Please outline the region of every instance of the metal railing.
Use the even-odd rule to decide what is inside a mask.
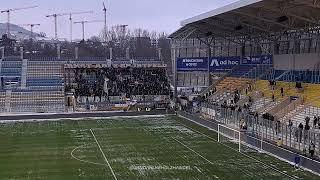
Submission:
[[[206,95],[205,94],[210,92],[210,90],[211,90],[221,82],[227,77],[229,76],[236,70],[241,66],[239,65],[234,67],[224,75],[219,78],[216,82],[211,85],[209,85],[209,87],[204,90],[204,91],[200,93],[200,96]]]
[[[305,154],[308,149],[311,142],[315,144],[316,148],[315,153],[316,158],[320,158],[320,131],[317,129],[320,127],[313,127],[309,130],[302,129],[298,128],[298,122],[294,122],[293,126],[289,126],[287,123],[283,123],[276,120],[274,121],[262,118],[262,116],[255,116],[251,114],[245,110],[241,112],[231,110],[227,108],[223,108],[219,106],[203,104],[201,108],[201,114],[209,120],[214,120],[238,129],[242,129],[241,127],[241,123],[245,122],[247,127],[247,131],[257,136],[261,136],[264,140],[276,143],[280,138],[283,143],[284,147],[298,151]],[[208,114],[208,109],[212,110],[209,112],[216,112],[213,114]]]
[[[319,156],[319,145],[316,146],[318,153],[317,151],[316,157],[310,158],[305,152],[297,150],[298,145],[294,138],[294,134],[293,133],[295,129],[284,125],[282,126],[283,132],[287,132],[282,135],[287,138],[281,146],[278,146],[274,140],[270,140],[272,135],[272,134],[276,134],[276,130],[268,129],[270,127],[276,127],[271,125],[266,121],[259,119],[254,121],[246,131],[241,130],[241,144],[257,150],[261,152],[265,152],[282,160],[294,165],[294,160],[297,156],[297,154],[304,154],[300,156],[301,160],[300,166],[307,169],[320,174],[320,162],[318,158]],[[217,116],[207,116],[208,119],[201,118],[197,115],[184,112],[179,112],[179,116],[186,118],[193,121],[200,125],[210,128],[212,130],[217,131],[218,125],[225,121],[222,119],[218,119]],[[282,137],[281,133],[278,133],[279,137]],[[300,135],[303,137],[303,130]],[[292,148],[294,143],[296,148]],[[289,142],[290,137],[293,141]],[[253,131],[253,127],[256,129]],[[303,146],[301,144],[300,148]]]
[[[275,114],[276,119],[281,119],[290,112],[297,108],[298,106],[303,104],[303,97],[299,97],[298,99],[293,101],[288,105],[284,107],[279,107],[280,110]]]
[[[270,114],[274,114],[278,113],[281,109],[287,107],[290,103],[291,99],[290,101],[290,97],[288,97],[288,98],[284,100],[267,112]]]

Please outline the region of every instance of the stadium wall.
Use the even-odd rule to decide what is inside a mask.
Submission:
[[[274,55],[274,66],[275,70],[314,70],[316,66],[320,63],[320,54],[316,53],[313,53],[309,54],[290,54]]]
[[[106,118],[115,117],[142,116],[163,115],[171,115],[176,113],[170,110],[154,110],[149,112],[144,111],[138,112],[125,112],[121,111],[115,112],[91,112],[82,113],[78,112],[74,113],[58,113],[50,114],[46,113],[42,114],[30,114],[22,115],[24,114],[18,115],[0,115],[0,123],[19,121],[20,121],[24,122],[29,120],[34,121],[54,121],[68,119],[73,119],[94,118]]]

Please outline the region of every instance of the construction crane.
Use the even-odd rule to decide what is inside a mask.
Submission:
[[[92,23],[103,22],[105,21],[99,20],[95,20],[91,21],[82,21],[74,22],[74,24],[81,24],[82,26],[82,38],[84,42],[85,39],[85,24]]]
[[[30,28],[30,33],[31,31],[30,38],[33,39],[33,28],[36,26],[40,26],[40,24],[23,24],[20,26],[29,26]]]
[[[2,10],[0,12],[3,13],[7,13],[7,34],[9,38],[10,36],[10,16],[11,12],[16,11],[30,9],[38,7],[39,6],[28,6],[30,7],[17,8]]]
[[[83,12],[77,12],[71,13],[69,14],[70,26],[70,42],[72,42],[73,38],[73,20],[72,22],[73,18],[72,20],[72,15],[87,14],[91,14],[94,12],[92,11],[85,11]]]
[[[63,16],[69,16],[70,24],[70,40],[72,43],[73,36],[72,38],[73,30],[73,24],[72,19],[73,21],[72,17],[73,15],[86,14],[93,13],[93,11],[84,11],[82,12],[73,12],[69,13],[53,14],[45,16],[47,17],[53,17],[54,19],[55,33],[55,37],[56,41],[58,39],[58,35],[57,22],[58,17]]]
[[[104,41],[107,42],[107,9],[104,2],[103,3],[104,18]]]

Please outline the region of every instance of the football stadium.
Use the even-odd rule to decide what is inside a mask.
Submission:
[[[118,25],[107,30],[107,8],[103,2],[104,21],[72,21],[72,15],[86,14],[90,11],[46,15],[55,21],[55,38],[51,39],[42,34],[33,33],[33,27],[39,24],[26,24],[32,28],[27,39],[20,38],[22,30],[15,34],[16,25],[10,24],[10,12],[39,7],[33,6],[0,11],[9,15],[5,33],[0,41],[0,179],[8,180],[29,179],[115,179],[225,179],[229,180],[248,179],[320,179],[320,2],[313,0],[240,0],[181,21],[180,28],[168,35],[160,34],[156,36],[140,29],[130,33],[126,25]],[[63,16],[69,17],[71,28],[70,40],[61,40],[58,36],[57,18]],[[85,40],[85,24],[104,22],[102,36]],[[82,24],[82,39],[78,41],[72,38],[72,24]]]

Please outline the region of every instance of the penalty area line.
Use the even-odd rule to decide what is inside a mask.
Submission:
[[[236,151],[241,154],[248,158],[253,160],[257,162],[262,164],[262,165],[271,169],[281,174],[290,178],[291,179],[297,179],[299,178],[290,175],[284,172],[261,161],[242,152],[240,152],[236,149],[223,143],[219,142],[215,139],[195,129],[184,124],[180,122],[176,121],[177,122],[181,125],[191,130],[212,140],[212,142],[214,142],[222,145],[232,150]],[[209,130],[217,133],[217,131],[209,127],[191,119],[180,115],[179,116],[198,125],[208,129]]]
[[[99,148],[102,155],[109,168],[110,169],[115,180],[117,180],[117,178],[110,164],[103,151],[97,139],[96,138],[94,133],[92,129],[90,129],[91,133],[94,138],[96,143]]]
[[[203,156],[199,153],[194,150],[186,145],[180,141],[172,137],[173,141],[174,139],[175,141],[183,146],[197,155],[212,165],[214,165],[214,163]],[[251,173],[245,170],[241,170],[242,172],[249,175]]]
[[[209,160],[197,152],[186,145],[178,140],[172,137],[172,139],[176,141],[178,143],[183,146],[197,155],[206,161],[211,164],[215,164]]]

